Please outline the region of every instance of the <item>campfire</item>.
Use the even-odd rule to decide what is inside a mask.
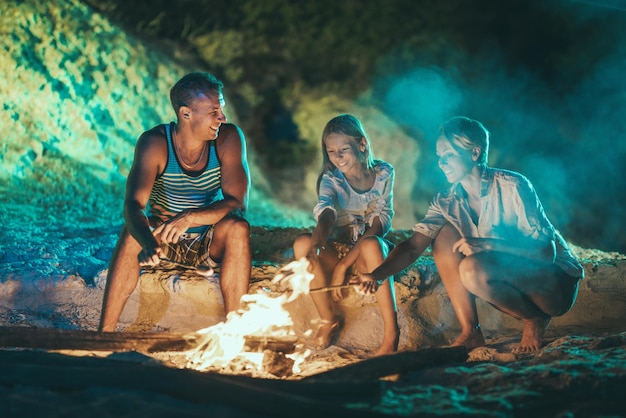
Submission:
[[[305,258],[292,262],[282,268],[272,281],[270,287],[266,287],[253,294],[247,294],[242,297],[240,309],[228,314],[225,321],[196,332],[197,345],[187,353],[187,368],[203,371],[256,375],[270,374],[275,376],[284,377],[300,372],[299,367],[311,353],[300,340],[294,331],[292,318],[284,305],[309,292],[313,276],[308,270],[309,263]]]
[[[394,380],[408,372],[436,365],[467,361],[467,350],[463,347],[407,351],[367,359],[341,350],[313,356],[304,343],[313,332],[308,324],[301,324],[297,317],[295,326],[287,306],[303,295],[338,288],[332,286],[310,289],[312,274],[308,272],[309,263],[303,259],[284,266],[268,284],[265,280],[259,290],[243,296],[240,310],[229,314],[224,322],[192,333],[152,332],[105,332],[26,327],[0,327],[0,347],[10,348],[3,352],[3,374],[8,386],[22,385],[35,387],[43,382],[60,391],[72,393],[95,385],[99,388],[110,386],[166,394],[173,398],[228,405],[266,416],[290,416],[291,411],[306,411],[305,416],[341,415],[345,417],[380,416],[370,409],[384,403],[382,380]],[[119,357],[118,352],[136,352],[153,357],[160,362],[146,361],[144,356]],[[15,348],[31,348],[36,350],[15,350]]]
[[[306,346],[307,339],[314,333],[309,325],[299,323],[296,327],[287,307],[293,313],[293,305],[288,306],[302,295],[329,290],[344,286],[331,286],[309,289],[313,274],[308,272],[309,262],[302,259],[285,265],[266,286],[243,297],[240,310],[229,314],[224,322],[194,332],[181,334],[169,332],[106,332],[28,327],[0,327],[0,347],[21,348],[35,348],[39,350],[63,350],[64,355],[82,355],[86,353],[137,352],[156,358],[170,368],[189,371],[191,376],[205,375],[208,381],[224,381],[218,379],[251,379],[248,384],[275,382],[289,380],[289,383],[302,382],[306,386],[312,384],[328,384],[332,386],[341,382],[371,381],[452,360],[464,361],[468,355],[465,348],[421,350],[413,352],[409,351],[366,359],[354,354],[314,355]]]

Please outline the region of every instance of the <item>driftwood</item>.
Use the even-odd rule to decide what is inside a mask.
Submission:
[[[135,351],[144,353],[185,351],[197,347],[197,334],[190,334],[125,332],[103,333],[93,331],[22,327],[0,327],[0,348],[34,348],[50,350],[68,349],[94,351]],[[408,351],[372,358],[317,374],[306,379],[312,382],[332,381],[337,382],[372,380],[416,370],[434,365],[458,362],[464,362],[469,355],[464,347],[451,347],[449,348],[431,348],[414,351]],[[246,350],[251,351],[261,351],[268,350],[287,354],[293,352],[295,340],[287,338],[281,340],[250,337],[246,339]]]
[[[197,347],[199,337],[196,333],[182,334],[171,333],[125,332],[100,333],[95,331],[75,330],[66,330],[46,328],[20,327],[0,327],[0,348],[36,348],[50,350],[61,350],[65,349],[95,351],[136,351],[142,353],[185,351]],[[245,338],[245,350],[251,352],[263,352],[267,350],[278,353],[289,354],[294,352],[298,337],[267,338],[256,336],[250,336]]]
[[[38,350],[0,350],[0,385],[12,385],[19,384],[46,388],[53,391],[80,390],[93,386],[150,391],[185,400],[210,405],[228,405],[251,413],[279,417],[318,417],[322,414],[346,417],[377,417],[381,415],[367,408],[377,403],[386,386],[392,384],[379,378],[445,364],[461,362],[467,360],[467,351],[461,347],[404,352],[372,358],[298,380],[254,378],[176,369],[152,362],[135,362],[109,358],[67,356]],[[102,333],[87,331],[10,327],[0,327],[0,348],[73,349],[100,351],[136,351],[146,353],[160,351],[182,351],[195,347],[195,338],[191,335],[164,333]],[[347,408],[348,403],[361,405],[359,409]]]
[[[300,380],[267,379],[206,373],[183,369],[176,369],[153,363],[139,362],[93,357],[75,357],[41,351],[14,351],[0,350],[0,385],[10,387],[16,385],[45,388],[50,391],[66,392],[84,390],[91,387],[110,387],[125,390],[138,390],[163,394],[173,398],[212,406],[225,405],[254,414],[276,417],[303,417],[336,416],[361,418],[391,416],[374,412],[371,407],[377,405],[381,395],[391,383],[375,379],[375,375],[388,375],[400,370],[407,371],[459,361],[463,358],[463,349],[430,349],[413,352],[405,352],[366,360]],[[368,375],[370,380],[356,380]],[[347,407],[348,403],[359,407]]]
[[[139,332],[119,332],[101,333],[96,331],[76,330],[66,330],[47,328],[19,327],[0,327],[0,347],[23,348],[37,348],[49,350],[71,349],[78,350],[103,351],[135,351],[145,353],[173,351],[183,351],[193,348],[196,344],[196,334],[153,333]]]
[[[378,379],[389,376],[403,374],[412,371],[444,364],[465,362],[469,356],[466,347],[450,347],[448,348],[430,348],[413,351],[406,351],[372,358],[314,375],[304,379],[313,382],[349,382]]]
[[[0,350],[0,386],[12,387],[18,385],[33,387],[42,387],[49,391],[65,392],[86,390],[91,387],[110,387],[122,390],[135,390],[158,393],[174,398],[207,405],[207,412],[213,406],[225,405],[260,416],[275,417],[306,417],[335,416],[361,418],[390,416],[379,414],[367,409],[367,402],[378,399],[379,388],[377,382],[368,382],[359,385],[313,384],[303,382],[231,376],[177,369],[149,363],[140,363],[93,357],[75,357],[39,351],[16,351]],[[357,400],[363,407],[358,409],[348,408],[345,403]],[[356,391],[360,392],[358,397],[349,395]]]

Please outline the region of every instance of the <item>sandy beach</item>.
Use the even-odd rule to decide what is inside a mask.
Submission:
[[[352,404],[334,400],[325,406],[386,415],[412,416],[480,414],[486,416],[514,416],[534,414],[540,416],[621,416],[625,403],[619,394],[626,386],[625,282],[626,256],[574,247],[576,254],[583,260],[586,274],[575,307],[566,315],[554,319],[547,332],[545,344],[537,354],[517,355],[512,352],[521,335],[520,323],[481,303],[478,309],[488,346],[468,351],[466,361],[439,359],[440,364],[408,370],[390,381],[378,378],[362,379],[360,384],[377,384],[376,395]],[[31,240],[2,248],[0,270],[1,326],[94,331],[97,325],[108,258],[115,242],[116,232],[112,227],[108,232],[32,229]],[[121,380],[104,379],[67,391],[56,377],[35,374],[17,386],[8,383],[16,376],[5,375],[0,396],[13,417],[26,415],[76,416],[85,414],[135,416],[202,416],[207,407],[224,416],[291,416],[287,412],[241,405],[229,399],[211,396],[190,402],[172,388],[154,388],[147,372],[144,379],[135,379],[130,391]],[[217,279],[205,279],[191,271],[147,272],[128,303],[120,322],[119,334],[140,332],[191,333],[224,321]],[[396,290],[401,330],[400,352],[407,353],[446,346],[459,329],[431,258],[427,254],[396,278]],[[301,373],[284,376],[245,371],[235,367],[207,370],[208,375],[245,376],[260,379],[299,381],[371,359],[383,326],[375,301],[349,289],[340,307],[345,315],[345,326],[329,348],[311,353],[301,366]],[[256,251],[250,295],[269,286],[279,269],[291,261],[288,243],[299,228],[253,228],[253,241]],[[150,353],[61,350],[61,355],[77,359],[76,355],[108,360],[106,368],[124,368],[129,364],[190,371],[186,368],[186,352],[171,351]],[[297,337],[305,342],[307,331],[315,327],[316,313],[307,294],[287,305]],[[59,350],[4,347],[3,354],[36,353],[43,357]],[[12,361],[13,373],[21,375],[33,359]],[[286,396],[297,387],[282,386],[280,393]],[[30,228],[26,225],[15,225],[7,234]],[[401,239],[408,231],[394,231],[394,239]],[[80,370],[82,366],[69,362],[67,370]],[[350,392],[348,384],[335,395]]]

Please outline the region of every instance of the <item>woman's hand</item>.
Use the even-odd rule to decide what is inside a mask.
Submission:
[[[462,238],[455,243],[452,247],[452,252],[459,252],[466,256],[470,256],[484,251],[494,251],[493,239],[485,238],[465,237],[467,238]]]
[[[359,274],[357,277],[357,281],[353,282],[355,285],[359,285],[359,291],[365,294],[372,294],[376,293],[377,289],[378,289],[379,283],[371,274]]]

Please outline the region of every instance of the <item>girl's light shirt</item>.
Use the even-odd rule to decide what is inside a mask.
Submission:
[[[448,190],[438,193],[432,201],[424,218],[413,227],[414,231],[421,233],[434,239],[445,224],[449,223],[454,226],[462,237],[494,238],[514,241],[518,243],[548,242],[554,240],[556,247],[556,264],[570,276],[584,278],[584,270],[578,260],[573,256],[564,240],[549,221],[530,181],[521,174],[507,170],[485,167],[481,180],[481,212],[476,225],[472,219],[470,206],[465,192],[460,183],[454,183]]]
[[[394,167],[385,161],[378,161],[374,168],[376,176],[374,184],[371,189],[360,193],[352,188],[341,171],[337,169],[323,173],[320,183],[318,201],[313,210],[316,221],[325,209],[330,209],[336,213],[335,227],[351,226],[352,242],[356,241],[365,231],[366,226],[372,226],[374,219],[378,217],[382,225],[383,236],[389,231],[394,213],[393,208],[393,190],[395,175]]]

